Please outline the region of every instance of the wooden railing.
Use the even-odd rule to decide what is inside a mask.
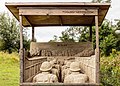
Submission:
[[[36,57],[32,58],[33,59],[26,57],[28,56],[25,56],[24,61],[24,82],[31,82],[34,76],[38,74],[39,72],[40,74],[40,67],[42,63],[42,62],[46,61],[46,60],[45,56],[43,59],[42,57],[40,58],[37,57],[37,60]]]

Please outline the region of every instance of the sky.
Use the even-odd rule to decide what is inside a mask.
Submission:
[[[68,27],[38,27],[36,28],[35,29],[35,39],[36,37],[37,41],[42,42],[46,42],[52,39],[53,39],[54,34],[55,35],[60,36],[62,31],[63,31],[67,28],[70,28]],[[5,6],[5,2],[91,2],[91,0],[65,0],[67,1],[63,0],[0,0],[0,12],[7,12],[11,15],[12,15]],[[115,19],[120,19],[120,0],[112,0],[110,9],[109,10],[106,16],[106,19],[110,19],[108,20],[113,21]],[[30,35],[29,36],[30,40],[31,38],[31,28],[30,28],[27,30]]]

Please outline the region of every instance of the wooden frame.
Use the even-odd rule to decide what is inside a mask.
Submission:
[[[19,8],[19,15],[98,15],[98,11],[97,13],[98,9],[96,8],[79,8],[81,9],[77,8],[70,8],[72,9],[64,8],[41,8],[43,9],[34,7],[33,8],[23,7],[25,8],[20,7],[22,8]]]
[[[45,25],[49,26],[64,25],[62,26],[68,25],[83,25],[90,26],[90,41],[92,41],[92,26],[95,25],[96,35],[96,49],[95,53],[96,57],[96,80],[95,78],[96,83],[92,84],[84,84],[84,86],[92,85],[93,86],[99,85],[100,82],[99,77],[99,62],[100,64],[99,55],[99,24],[100,26],[110,6],[110,4],[108,4],[102,3],[104,4],[96,3],[6,3],[6,5],[8,8],[19,21],[20,23],[20,85],[23,86],[32,86],[37,85],[39,84],[29,83],[24,83],[24,61],[25,57],[24,55],[25,53],[23,47],[23,26],[32,26],[32,41],[34,41],[35,40],[34,35],[34,27],[37,26]],[[41,20],[40,22],[39,18],[35,23],[41,22],[41,23],[35,25],[34,22],[32,22],[32,18],[30,18],[31,16],[36,19],[37,17],[40,18],[47,18],[47,16],[51,17],[54,16],[56,17],[55,21],[51,22],[51,20],[52,19],[44,19],[45,21]],[[69,19],[72,15],[74,21],[75,18],[76,20],[78,22],[71,22],[73,21],[66,23],[64,22],[67,16]],[[58,85],[63,86],[61,85],[68,86],[83,86],[83,84],[71,84],[69,85],[65,84],[52,84],[54,85]],[[43,22],[47,22],[48,21],[50,21],[49,23],[45,23],[41,24]],[[87,21],[83,18],[88,18],[88,21]],[[46,85],[48,84],[41,84],[41,86],[44,85],[48,86]],[[55,23],[59,20],[60,24],[59,23]],[[81,19],[82,19],[84,20],[82,21]],[[77,19],[81,18],[78,20]],[[90,21],[89,19],[90,17]],[[26,21],[28,22],[25,22]],[[80,24],[79,23],[80,21]]]

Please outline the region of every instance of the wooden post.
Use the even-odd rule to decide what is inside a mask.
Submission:
[[[19,16],[20,26],[20,49],[23,49],[23,33],[22,20],[22,16]]]
[[[95,23],[96,35],[96,52],[95,50],[96,54],[96,83],[97,83],[101,82],[99,80],[99,69],[100,67],[99,62],[100,64],[99,60],[100,56],[99,58],[99,31],[98,20],[98,16],[95,16]]]
[[[90,26],[90,36],[89,41],[92,42],[92,26]]]
[[[24,78],[23,71],[23,55],[24,57],[23,52],[23,33],[22,20],[22,16],[19,16],[20,26],[20,83],[24,82],[23,81],[23,76]]]
[[[34,34],[34,27],[32,27],[32,41],[35,41]]]

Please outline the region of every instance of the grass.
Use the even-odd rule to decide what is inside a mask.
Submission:
[[[0,86],[19,86],[19,57],[17,53],[13,53],[11,54],[0,52]]]

